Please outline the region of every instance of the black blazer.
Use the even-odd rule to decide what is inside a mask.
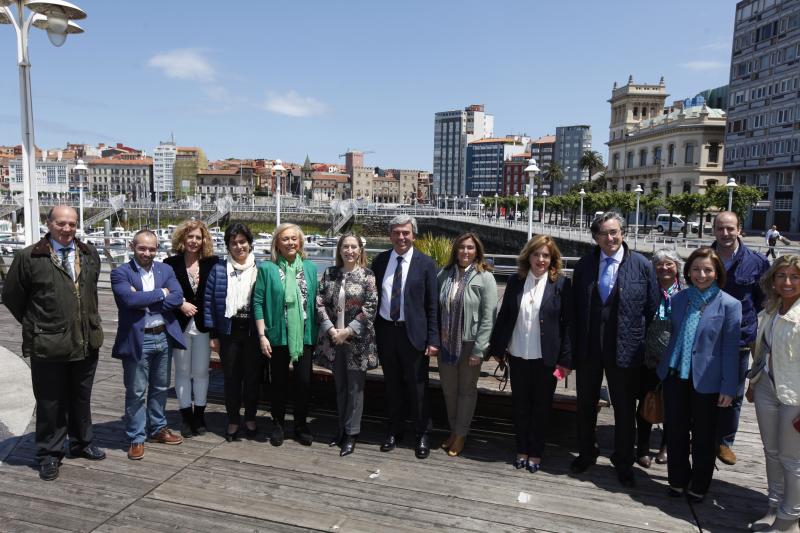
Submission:
[[[163,262],[171,266],[182,289],[184,299],[188,302],[194,304],[198,309],[195,319],[195,325],[200,332],[208,332],[209,330],[204,324],[204,313],[203,296],[208,275],[212,268],[220,259],[216,256],[212,256],[201,259],[199,263],[199,284],[196,294],[192,289],[189,280],[184,260],[183,254],[178,254],[166,258]],[[183,332],[189,323],[190,317],[185,316],[179,309],[175,309],[175,314]]]
[[[431,258],[415,248],[414,250],[403,290],[404,302],[404,316],[406,323],[406,330],[410,342],[418,351],[424,351],[427,346],[440,347],[440,341],[438,327],[438,299],[437,266]],[[382,300],[382,282],[387,269],[387,265],[391,254],[391,250],[387,250],[376,256],[371,265],[371,269],[375,274],[378,293],[378,317]]]
[[[551,281],[548,277],[539,312],[542,355],[545,366],[553,367],[557,364],[567,368],[572,368],[571,345],[571,280],[563,276],[559,276],[556,281]],[[520,308],[525,281],[516,274],[512,274],[508,280],[501,307],[491,335],[489,348],[486,353],[486,358],[494,356],[500,358],[504,356],[511,341]]]

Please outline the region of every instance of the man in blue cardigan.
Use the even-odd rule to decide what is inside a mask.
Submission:
[[[160,262],[154,262],[158,243],[156,235],[151,230],[141,230],[134,235],[131,245],[135,258],[113,270],[111,274],[112,289],[118,309],[118,328],[111,357],[122,359],[125,390],[125,426],[130,445],[127,457],[132,460],[143,459],[145,440],[171,445],[180,444],[183,438],[167,429],[165,410],[169,381],[170,347],[176,345],[185,349],[182,331],[174,313],[184,302],[180,286],[171,267]]]
[[[596,437],[597,407],[603,374],[607,380],[614,412],[614,451],[611,458],[621,484],[628,487],[634,485],[633,467],[634,455],[636,399],[639,387],[640,368],[643,362],[645,332],[657,308],[659,295],[657,281],[650,262],[643,255],[629,250],[625,242],[625,220],[615,212],[608,212],[596,217],[591,226],[592,235],[598,246],[576,264],[573,279],[573,358],[577,379],[577,422],[579,454],[570,467],[573,473],[581,473],[594,464],[599,453]]]

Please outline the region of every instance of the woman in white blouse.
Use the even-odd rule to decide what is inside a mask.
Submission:
[[[749,375],[751,388],[766,459],[769,506],[766,515],[752,524],[751,530],[790,531],[797,532],[800,515],[800,255],[784,255],[775,260],[760,282],[762,290],[767,297],[763,311],[759,314],[754,363]]]
[[[513,465],[518,469],[525,468],[533,474],[540,469],[548,420],[557,381],[571,372],[571,351],[568,315],[570,307],[571,283],[562,273],[561,253],[551,236],[539,235],[527,242],[518,258],[518,272],[509,277],[500,310],[491,338],[488,354],[499,360],[508,359],[512,392],[513,418],[516,434],[516,455]]]

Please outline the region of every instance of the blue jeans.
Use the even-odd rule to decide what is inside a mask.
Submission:
[[[124,420],[127,436],[130,443],[143,443],[147,436],[152,436],[167,425],[165,410],[169,380],[170,347],[166,333],[155,335],[144,334],[141,359],[137,360],[128,358],[122,360],[125,386],[125,413]]]

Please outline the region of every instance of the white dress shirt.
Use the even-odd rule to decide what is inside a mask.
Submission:
[[[607,267],[612,269],[612,282],[609,291],[610,295],[616,284],[619,267],[624,257],[624,247],[622,245],[612,257],[614,261]],[[606,258],[610,257],[601,250],[598,274],[598,283],[601,279],[606,267]]]
[[[538,278],[530,270],[525,281],[518,316],[514,328],[510,345],[508,350],[513,356],[525,359],[542,359],[541,340],[541,333],[539,313],[545,288],[547,283],[547,272]]]
[[[155,290],[155,284],[153,267],[152,264],[149,271],[144,269],[135,259],[133,259],[142,282],[142,288],[143,292],[147,292]],[[145,320],[145,328],[151,328],[166,324],[163,316],[159,313],[152,313],[147,307],[145,310],[146,315]],[[162,301],[165,296],[166,298],[166,293],[162,290]]]
[[[391,321],[391,316],[390,311],[391,307],[392,289],[395,271],[397,266],[397,259],[398,255],[395,250],[392,250],[381,285],[382,296],[379,314],[384,320]],[[404,290],[410,264],[413,254],[414,248],[412,247],[403,255],[402,268],[402,284],[400,306],[400,314],[399,321],[405,321],[404,308]]]

